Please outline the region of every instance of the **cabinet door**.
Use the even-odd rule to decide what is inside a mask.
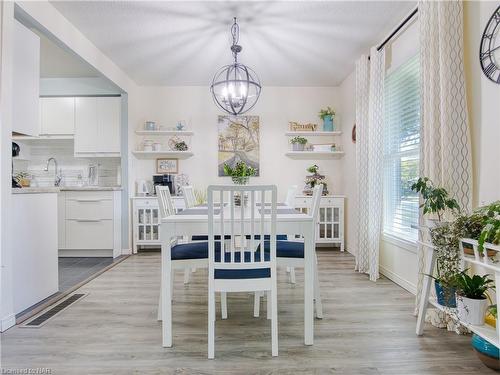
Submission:
[[[97,98],[93,97],[79,97],[75,99],[76,103],[75,108],[75,129],[74,150],[75,154],[82,153],[93,153],[97,152],[98,144],[98,121],[97,102]]]
[[[120,145],[121,143],[120,138],[121,116],[121,97],[101,97],[97,99],[98,127],[98,131],[97,138],[99,142],[97,152],[102,153],[120,153]]]
[[[40,71],[40,38],[35,34],[17,21],[14,21],[13,68],[13,77],[12,81],[13,95],[13,124],[12,131],[23,135],[38,136],[40,131],[39,124],[39,93]]]
[[[75,131],[75,98],[65,97],[58,97],[50,98],[46,97],[44,98],[40,98],[41,122],[41,127],[40,134],[45,135],[73,135]]]

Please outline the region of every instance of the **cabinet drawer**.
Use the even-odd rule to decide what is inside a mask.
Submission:
[[[89,198],[79,198],[81,199],[67,200],[66,205],[66,219],[104,219],[113,220],[113,200],[103,200],[96,198],[93,199]]]
[[[153,199],[137,199],[135,205],[136,203],[136,207],[141,208],[158,208],[158,200],[155,198],[151,198]]]
[[[340,207],[338,206],[343,206],[343,200],[342,198],[328,197],[322,197],[321,200],[320,205],[323,206],[335,206]]]
[[[295,199],[295,207],[309,207],[311,204],[312,199],[307,197],[298,197],[296,198]]]
[[[66,220],[66,248],[73,249],[113,249],[113,224],[112,220]]]
[[[66,191],[66,199],[69,200],[86,200],[84,199],[91,200],[112,200],[113,198],[113,191]]]

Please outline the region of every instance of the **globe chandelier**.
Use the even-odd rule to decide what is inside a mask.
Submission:
[[[239,27],[236,17],[234,17],[234,22],[231,28],[232,44],[231,49],[234,61],[232,64],[224,66],[217,71],[212,81],[211,88],[212,95],[215,102],[222,110],[232,115],[240,115],[248,111],[255,106],[261,92],[261,85],[257,74],[249,67],[238,62],[238,53],[242,52],[242,47],[238,44],[239,38]]]

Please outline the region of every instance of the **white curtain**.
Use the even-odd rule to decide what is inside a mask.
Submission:
[[[442,2],[420,1],[418,7],[420,22],[421,101],[420,175],[429,177],[435,184],[442,186],[454,197],[465,211],[472,209],[472,174],[471,147],[468,124],[464,69],[463,32],[463,14],[462,3],[458,1]],[[424,264],[422,251],[419,251],[419,277],[416,302],[418,307],[421,294]],[[431,319],[435,323],[435,316]]]
[[[357,240],[358,246],[356,256],[356,271],[369,274],[370,280],[375,282],[379,277],[379,250],[382,216],[382,198],[383,150],[382,146],[383,138],[384,95],[385,61],[385,50],[378,51],[374,46],[370,52],[370,58],[363,54],[356,64],[356,151],[358,204],[357,213]]]

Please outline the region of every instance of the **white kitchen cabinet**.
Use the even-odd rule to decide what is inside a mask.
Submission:
[[[316,235],[316,244],[338,244],[341,251],[344,251],[344,196],[330,195],[332,196],[322,196],[320,202],[319,214]],[[313,197],[301,195],[295,197],[295,208],[303,212],[309,213]]]
[[[13,66],[12,86],[13,100],[13,124],[12,131],[23,135],[34,136],[38,136],[40,131],[39,96],[40,68],[40,38],[30,30],[17,21],[14,21]]]
[[[75,130],[75,97],[40,97],[40,135],[73,135]]]
[[[136,197],[132,198],[133,214],[133,250],[136,254],[140,247],[147,246],[153,246],[157,247],[161,246],[160,235],[160,223],[159,206],[157,197],[152,196],[150,197]],[[182,210],[185,206],[183,197],[172,197],[173,199],[176,210]]]
[[[66,191],[60,193],[60,201],[63,201],[64,209],[60,214],[65,217],[59,219],[59,231],[65,234],[59,236],[59,256],[81,256],[116,257],[121,255],[121,191]]]
[[[120,146],[121,142],[120,138],[121,116],[121,97],[77,97],[75,104],[75,140],[74,147],[75,156],[83,156],[116,157],[120,156]]]

